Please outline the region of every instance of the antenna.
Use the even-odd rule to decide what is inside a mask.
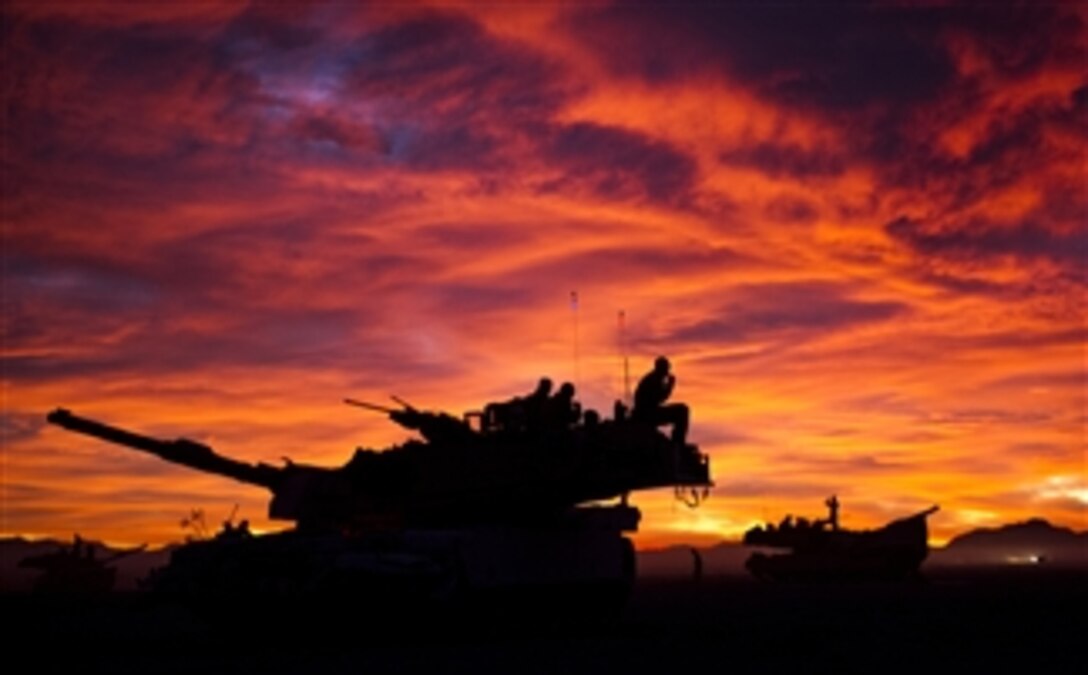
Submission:
[[[625,310],[620,309],[618,313],[618,335],[619,347],[622,361],[623,381],[623,400],[626,405],[630,406],[631,401],[629,371],[626,336],[626,321]]]
[[[570,302],[572,314],[573,328],[573,360],[574,382],[580,382],[579,361],[579,355],[578,306],[579,302],[578,298],[578,294],[576,290],[570,291]]]

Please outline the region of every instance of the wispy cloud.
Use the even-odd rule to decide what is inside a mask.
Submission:
[[[693,438],[712,454],[718,486],[705,517],[726,530],[787,512],[820,514],[822,497],[837,491],[857,526],[941,501],[948,521],[934,520],[938,533],[965,524],[976,511],[1021,518],[1025,509],[1075,525],[1078,483],[1053,483],[1083,473],[1085,222],[1085,14],[1063,3],[913,7],[881,4],[477,7],[430,3],[330,5],[208,3],[100,4],[11,2],[4,5],[3,316],[4,531],[158,541],[179,536],[176,520],[197,505],[228,513],[235,501],[260,525],[264,494],[42,427],[44,413],[60,404],[150,433],[194,436],[243,459],[273,461],[283,455],[331,465],[343,462],[357,445],[381,447],[404,439],[386,420],[341,409],[340,397],[403,395],[423,405],[465,410],[530,389],[538,376],[574,377],[584,403],[605,411],[622,391],[622,355],[637,376],[659,352],[672,356],[680,378],[676,395],[693,406]],[[648,537],[682,538],[684,524],[663,492],[638,496]]]

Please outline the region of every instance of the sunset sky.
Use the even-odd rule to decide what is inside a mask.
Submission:
[[[387,403],[389,394],[457,413],[531,390],[540,375],[576,382],[581,402],[607,413],[623,391],[623,354],[636,381],[658,354],[669,355],[679,380],[673,397],[692,406],[691,440],[711,455],[715,487],[704,506],[690,511],[667,491],[639,493],[641,547],[731,539],[762,519],[824,514],[823,499],[837,492],[846,527],[868,527],[939,504],[929,526],[936,542],[967,529],[1038,517],[1086,529],[1086,138],[1088,134],[1088,6],[1083,3],[664,3],[292,4],[4,2],[3,6],[2,533],[159,544],[184,537],[179,521],[196,507],[215,525],[232,511],[264,529],[268,493],[47,426],[44,417],[54,406],[154,435],[193,438],[244,460],[341,465],[357,446],[383,448],[408,437],[386,418],[342,405],[345,396]]]

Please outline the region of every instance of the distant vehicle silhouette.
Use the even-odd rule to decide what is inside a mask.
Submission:
[[[524,415],[466,413],[461,419],[442,412],[420,411],[398,399],[399,409],[348,399],[349,403],[387,414],[391,420],[423,436],[380,451],[360,448],[346,464],[334,469],[288,462],[283,466],[253,464],[220,455],[207,446],[187,439],[159,440],[56,409],[47,418],[51,423],[193,468],[266,488],[271,492],[270,517],[297,523],[294,529],[274,534],[224,536],[193,542],[174,550],[170,564],[149,581],[157,590],[204,593],[258,592],[299,593],[365,591],[372,596],[439,598],[524,588],[576,590],[580,599],[616,606],[628,593],[635,573],[633,547],[623,533],[635,531],[641,514],[625,502],[615,505],[587,505],[641,489],[672,486],[704,495],[710,483],[708,458],[693,445],[675,443],[645,422],[590,419],[589,424],[564,422],[530,428]]]
[[[875,530],[853,531],[842,529],[838,522],[839,500],[834,495],[825,502],[830,510],[828,519],[814,521],[788,516],[777,525],[769,524],[752,528],[744,536],[745,545],[789,550],[784,554],[752,553],[745,566],[757,578],[769,580],[895,580],[914,577],[928,554],[927,517],[939,509],[935,506],[905,518],[897,520]]]
[[[62,547],[55,551],[26,557],[19,561],[19,567],[41,571],[34,583],[33,590],[40,593],[103,593],[113,590],[116,579],[116,569],[109,565],[120,559],[143,551],[147,546],[142,546],[113,553],[105,557],[99,557],[95,544],[83,541],[77,534],[71,547]]]

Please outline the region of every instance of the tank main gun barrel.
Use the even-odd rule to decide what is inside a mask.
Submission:
[[[147,452],[167,461],[210,473],[218,474],[243,482],[273,489],[278,485],[282,470],[265,464],[252,464],[231,459],[218,454],[208,446],[188,439],[161,440],[78,416],[63,408],[58,408],[47,415],[47,421],[60,427],[120,445]]]

